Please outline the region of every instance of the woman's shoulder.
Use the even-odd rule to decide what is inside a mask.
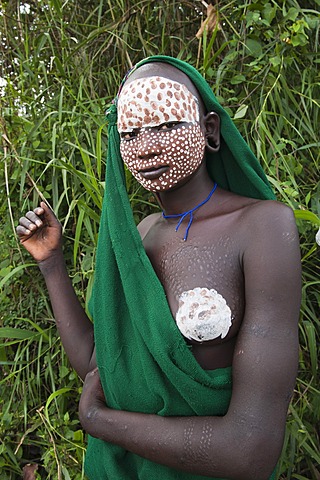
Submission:
[[[140,234],[142,241],[152,227],[161,217],[161,212],[157,212],[147,216],[139,223],[137,227]]]

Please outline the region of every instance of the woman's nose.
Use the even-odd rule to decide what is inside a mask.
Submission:
[[[138,135],[137,150],[137,156],[141,159],[151,158],[161,154],[162,150],[161,142],[158,135],[150,129],[141,129]]]

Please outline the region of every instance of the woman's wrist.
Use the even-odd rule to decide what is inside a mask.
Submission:
[[[38,266],[43,276],[45,277],[51,273],[61,269],[61,267],[65,268],[65,263],[62,248],[59,248],[59,249],[52,251],[49,256],[45,259],[40,261],[38,261]]]

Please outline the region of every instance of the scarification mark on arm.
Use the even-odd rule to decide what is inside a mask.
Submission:
[[[193,465],[200,460],[204,465],[208,465],[212,460],[212,456],[210,450],[211,445],[211,441],[213,434],[213,429],[209,421],[204,421],[204,425],[203,425],[200,439],[195,433],[195,421],[190,418],[184,431],[184,445],[182,457],[181,461],[187,465]]]

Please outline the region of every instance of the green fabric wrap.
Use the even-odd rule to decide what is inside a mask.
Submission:
[[[263,171],[255,156],[241,135],[228,114],[219,103],[209,85],[199,72],[189,64],[175,58],[158,55],[146,58],[137,64],[132,71],[147,63],[156,62],[163,62],[169,64],[178,69],[188,76],[196,87],[201,96],[207,111],[207,112],[214,111],[219,114],[221,127],[221,146],[218,153],[211,154],[207,154],[207,168],[212,179],[221,187],[244,196],[260,199],[276,199]]]
[[[135,224],[126,190],[124,171],[119,149],[119,136],[116,125],[116,106],[112,105],[109,114],[109,136],[105,193],[101,218],[96,261],[95,280],[89,307],[94,322],[97,362],[107,404],[109,408],[169,416],[224,415],[227,411],[231,396],[232,383],[231,368],[206,371],[200,367],[180,333],[173,318],[162,286],[146,254]],[[219,156],[219,162],[223,164],[219,176],[215,177],[219,184],[236,192],[259,198],[273,198],[272,192],[257,161],[227,115],[214,98],[210,88],[197,71],[184,62],[168,57],[155,56],[147,59],[140,63],[159,61],[170,63],[185,72],[196,85],[208,109],[217,111],[222,119],[223,151]],[[154,463],[114,445],[89,437],[85,468],[89,480],[159,480],[200,480],[208,477],[188,474]],[[239,143],[240,157],[233,152]],[[235,169],[231,175],[229,168]]]

